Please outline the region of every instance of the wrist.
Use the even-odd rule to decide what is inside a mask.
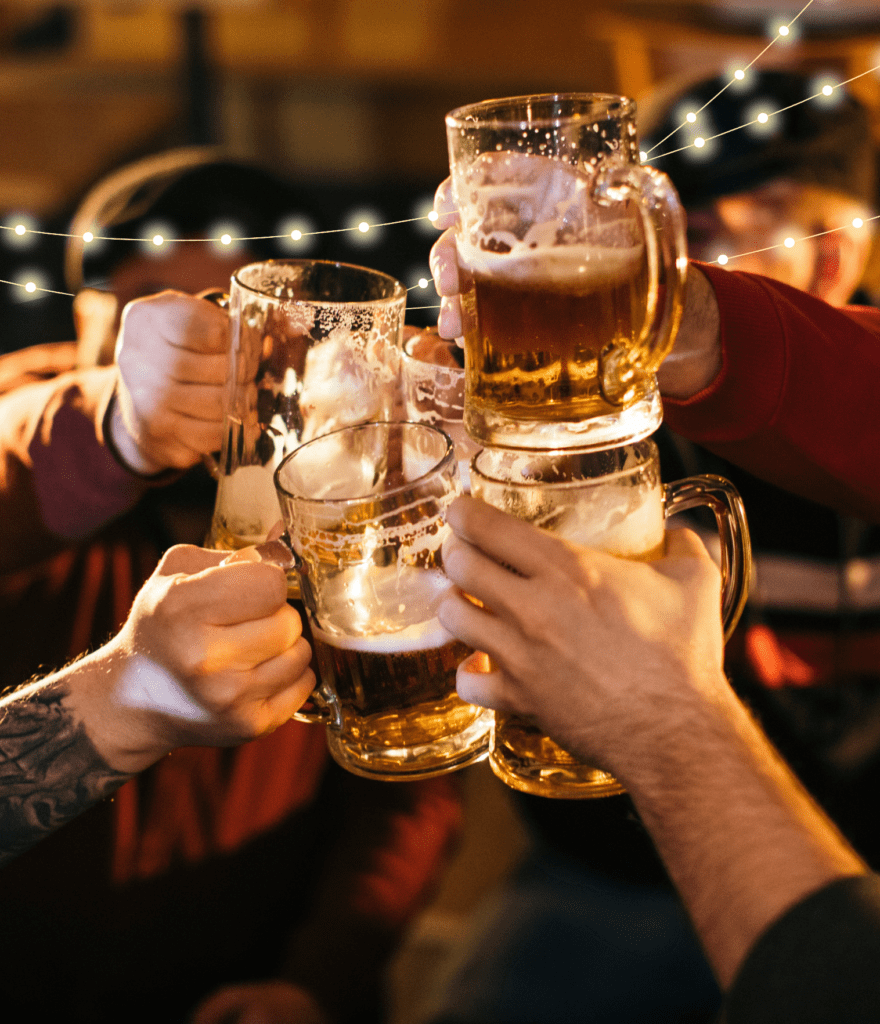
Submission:
[[[95,749],[109,767],[117,772],[133,775],[150,766],[173,749],[176,745],[168,732],[162,714],[143,700],[137,700],[137,659],[124,650],[115,637],[108,644],[62,671],[69,693],[66,701],[82,723]]]
[[[118,463],[129,472],[137,476],[148,477],[158,476],[168,468],[158,464],[144,454],[128,427],[121,406],[117,386],[109,401],[105,417],[104,435],[107,445]]]
[[[716,296],[708,279],[693,263],[689,268],[682,319],[672,350],[656,373],[661,392],[665,397],[680,400],[691,398],[711,385],[721,371],[723,363],[720,316]]]

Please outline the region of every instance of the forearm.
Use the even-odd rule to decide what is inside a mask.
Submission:
[[[82,538],[133,506],[149,485],[121,467],[103,439],[103,416],[114,385],[114,370],[110,369],[66,374],[50,381],[18,387],[0,398],[0,515],[5,525],[0,554],[0,571],[13,571],[52,553],[65,544]]]
[[[790,907],[835,879],[868,871],[802,787],[725,684],[716,700],[683,715],[666,738],[654,738],[662,756],[648,757],[624,780],[686,906],[722,986],[728,987],[747,954],[761,934]]]
[[[78,666],[15,692],[0,700],[0,864],[6,862],[108,795],[128,779],[132,773],[112,768],[95,746],[84,721],[71,702],[71,693],[84,669]]]
[[[880,373],[880,310],[856,307],[837,309],[805,293],[760,276],[694,264],[689,275],[689,304],[675,348],[658,375],[664,398],[664,421],[676,432],[786,490],[867,519],[880,519],[880,488],[874,475],[864,472],[876,449],[876,429],[870,413],[876,405],[876,388]],[[713,300],[721,352],[699,349],[712,336]],[[702,381],[693,365],[687,377],[688,355],[706,371]],[[691,388],[702,382],[704,388],[695,392]],[[675,368],[680,354],[685,362]]]

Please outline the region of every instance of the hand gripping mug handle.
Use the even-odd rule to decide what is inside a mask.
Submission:
[[[688,263],[685,215],[677,194],[668,176],[652,167],[610,160],[598,170],[593,185],[592,196],[599,205],[612,206],[632,199],[641,218],[647,254],[649,281],[646,315],[637,351],[647,353],[647,359],[641,368],[655,372],[672,346],[681,320]],[[627,357],[610,344],[600,355],[600,383],[615,371],[615,362]]]
[[[239,561],[249,561],[264,562],[277,565],[285,571],[288,584],[288,598],[300,598],[305,575],[301,575],[301,562],[293,550],[288,535],[284,533],[279,537],[261,544],[246,547],[232,553],[221,564]],[[327,693],[319,677],[317,686],[300,709],[291,716],[295,720],[311,724],[339,724],[338,704],[331,694]],[[309,624],[304,620],[303,628],[306,639],[310,639],[307,629]]]
[[[749,531],[742,500],[734,485],[723,477],[708,474],[685,478],[664,486],[664,510],[666,518],[677,513],[700,506],[708,506],[714,513],[721,541],[722,615],[725,642],[729,640],[739,620],[748,596],[749,581],[751,573],[751,548]]]

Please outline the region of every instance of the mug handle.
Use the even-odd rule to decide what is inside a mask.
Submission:
[[[210,302],[228,313],[230,297],[228,293],[220,291],[211,291],[213,292],[202,293],[199,297],[206,301]],[[219,461],[220,452],[202,455],[202,461],[208,470],[213,479],[219,480],[221,476]]]
[[[630,199],[635,202],[641,218],[647,251],[650,282],[645,322],[638,348],[649,355],[643,368],[655,372],[671,348],[681,320],[688,264],[684,210],[669,177],[653,167],[610,161],[597,172],[593,187],[593,197],[599,205],[610,206]],[[600,360],[609,364],[609,371],[616,371],[616,363],[626,357],[611,345],[600,356]]]
[[[666,518],[677,513],[700,506],[707,506],[713,511],[721,541],[722,613],[725,642],[729,640],[740,618],[747,599],[752,566],[750,537],[743,503],[739,493],[732,483],[721,476],[706,474],[683,479],[664,486],[664,513]]]
[[[302,602],[300,579],[298,568],[299,560],[292,548],[287,534],[283,533],[279,538],[263,543],[242,548],[230,554],[221,564],[244,561],[264,562],[277,565],[285,571],[288,588],[288,600],[293,599]],[[331,696],[326,692],[319,677],[317,685],[300,709],[290,717],[295,720],[311,724],[334,724],[338,719],[335,703]],[[306,633],[308,623],[303,621],[305,639],[310,640],[310,635]],[[302,616],[307,612],[298,612]],[[314,652],[314,645],[310,643]]]

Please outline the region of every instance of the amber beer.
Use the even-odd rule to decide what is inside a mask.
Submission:
[[[325,686],[336,694],[346,747],[376,762],[382,749],[418,748],[435,742],[451,733],[463,733],[481,716],[481,710],[460,700],[454,690],[457,665],[471,653],[471,649],[452,636],[434,619],[400,632],[359,637],[333,635],[313,627],[312,633],[317,661]]]
[[[618,412],[622,401],[633,401],[651,385],[650,374],[636,368],[640,360],[637,348],[643,331],[648,305],[649,280],[642,245],[627,249],[583,250],[568,247],[564,261],[559,252],[529,255],[472,253],[464,246],[461,261],[464,340],[469,365],[467,422],[477,421],[479,435],[496,419],[576,422]],[[611,346],[634,364],[623,368],[618,354],[613,374],[601,374],[600,354]]]
[[[623,788],[613,776],[580,760],[566,751],[538,729],[520,717],[496,712],[493,747],[490,757],[493,769],[512,788],[549,797],[571,798],[574,789],[582,788],[583,794],[595,797],[623,792]],[[585,515],[576,515],[562,521],[556,532],[572,542],[599,549],[623,558],[646,561],[662,557],[665,547],[665,532],[662,494],[658,478],[642,490],[637,504],[624,516],[617,518],[612,511],[615,503],[611,495],[605,510],[595,506],[582,509]]]

